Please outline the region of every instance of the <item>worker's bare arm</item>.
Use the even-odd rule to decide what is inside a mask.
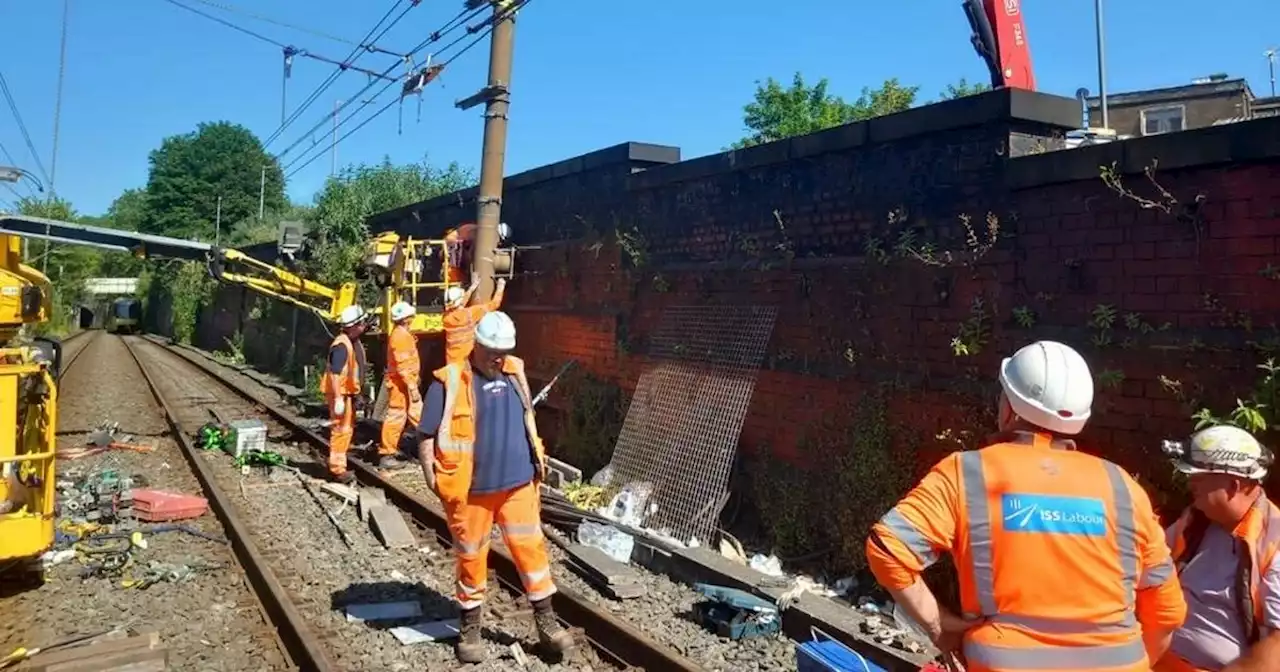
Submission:
[[[1263,627],[1264,637],[1236,662],[1225,668],[1223,672],[1280,672],[1280,556],[1272,562],[1268,571],[1263,574],[1260,595],[1263,605]]]
[[[424,402],[422,414],[418,429],[420,434],[423,438],[419,445],[419,460],[427,483],[433,491],[435,487],[434,459],[435,449],[435,438],[443,421],[444,403],[444,388],[442,383],[436,379],[429,387]]]

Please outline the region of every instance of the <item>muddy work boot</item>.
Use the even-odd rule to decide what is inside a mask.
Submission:
[[[575,644],[570,632],[561,625],[553,610],[550,597],[536,602],[531,602],[534,612],[534,617],[536,628],[540,643],[545,647],[558,654],[563,654],[573,648]]]
[[[349,485],[356,480],[356,474],[348,469],[340,474],[329,473],[329,479],[334,482],[345,485]]]
[[[455,645],[455,653],[458,661],[462,663],[482,663],[485,659],[485,645],[481,637],[482,625],[483,625],[482,614],[483,607],[478,607],[471,609],[461,610],[460,615],[459,637]]]

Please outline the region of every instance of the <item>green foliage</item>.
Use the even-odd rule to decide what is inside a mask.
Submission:
[[[185,262],[166,267],[158,275],[163,279],[162,284],[171,300],[173,338],[182,343],[189,344],[193,343],[200,310],[211,299],[217,281],[210,277],[206,268],[202,263]]]
[[[266,166],[265,208],[277,212],[285,207],[284,180],[279,163],[266,152],[258,138],[245,127],[225,121],[200,124],[195,132],[164,138],[160,147],[149,154],[150,171],[145,194],[146,204],[140,230],[152,234],[213,241],[215,234],[215,221],[221,197],[221,218],[224,223],[240,222],[258,214],[262,169]]]
[[[385,159],[380,165],[350,165],[328,181],[315,199],[315,207],[306,213],[306,220],[312,231],[321,241],[314,253],[308,270],[321,282],[335,284],[353,280],[355,268],[363,253],[363,245],[368,235],[366,220],[370,215],[453,192],[465,188],[474,182],[472,173],[453,162],[441,170],[424,162],[398,166]]]
[[[733,144],[733,149],[742,148],[807,134],[844,124],[902,111],[908,109],[914,104],[919,87],[904,87],[896,78],[887,80],[877,89],[864,88],[858,99],[851,103],[828,92],[829,82],[825,78],[810,86],[797,71],[789,88],[771,78],[757,85],[753,101],[744,106],[744,124],[751,134]]]
[[[962,78],[953,84],[948,84],[940,95],[942,100],[951,100],[990,91],[991,87],[987,84],[979,82],[970,84],[965,78]]]
[[[1202,408],[1193,415],[1192,419],[1197,421],[1196,430],[1211,426],[1225,424],[1237,426],[1259,437],[1265,433],[1275,429],[1280,420],[1280,376],[1280,367],[1274,359],[1269,359],[1256,367],[1261,374],[1249,396],[1244,399],[1237,399],[1235,408],[1225,414],[1220,415],[1207,408]]]
[[[550,448],[553,454],[590,474],[604,467],[611,459],[627,411],[627,399],[625,393],[614,382],[603,379],[575,367],[562,378],[562,393],[571,403],[559,428],[555,445]]]

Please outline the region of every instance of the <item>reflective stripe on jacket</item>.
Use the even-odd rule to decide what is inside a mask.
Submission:
[[[987,619],[967,634],[962,648],[970,670],[1150,670],[1139,625],[1171,629],[1181,624],[1186,609],[1161,530],[1146,494],[1116,464],[1069,449],[1071,442],[1056,443],[1046,434],[1015,433],[984,449],[953,454],[938,464],[922,482],[874,526],[867,547],[871,569],[886,587],[899,590],[909,585],[946,550],[952,553],[958,569],[963,612]],[[1156,588],[1160,604],[1155,617],[1145,607],[1142,594]]]
[[[505,288],[495,293],[491,300],[482,304],[455,308],[446,311],[442,321],[445,336],[446,362],[450,363],[464,361],[471,353],[474,347],[475,331],[480,320],[487,314],[500,308]]]
[[[1237,606],[1247,643],[1255,644],[1261,639],[1265,605],[1261,593],[1262,586],[1261,573],[1271,566],[1280,550],[1280,509],[1270,502],[1265,494],[1261,494],[1230,534],[1237,543],[1238,568],[1233,592],[1238,596]],[[1210,522],[1205,515],[1190,506],[1174,525],[1172,556],[1179,574],[1195,556]]]
[[[357,356],[355,345],[345,333],[339,333],[330,346],[331,351],[333,347],[340,346],[346,350],[346,359],[341,372],[335,375],[326,364],[321,382],[321,390],[326,398],[331,400],[338,396],[356,396],[362,392],[362,384],[363,372],[360,365],[362,358]]]
[[[445,394],[442,419],[435,438],[435,470],[438,494],[443,502],[460,502],[466,499],[471,487],[474,465],[474,443],[476,434],[474,390],[472,384],[474,373],[470,363],[450,363],[432,373],[443,385]],[[513,376],[517,382],[516,388],[524,408],[524,419],[529,442],[533,447],[535,464],[544,464],[545,453],[542,441],[537,431],[530,390],[523,361],[515,356],[506,356],[503,367],[503,373]]]
[[[386,370],[385,374],[388,380],[408,393],[418,389],[420,384],[421,366],[416,337],[407,327],[398,325],[392,331],[388,339],[386,358]]]

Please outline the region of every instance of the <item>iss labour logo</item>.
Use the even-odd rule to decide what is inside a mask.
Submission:
[[[1012,493],[1002,495],[1002,522],[1004,531],[1085,536],[1105,536],[1107,529],[1106,507],[1102,499]]]

